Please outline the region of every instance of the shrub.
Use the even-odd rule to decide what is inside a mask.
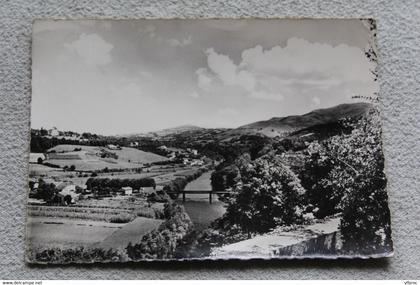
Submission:
[[[266,156],[246,165],[241,168],[241,176],[242,182],[238,186],[233,189],[232,193],[227,202],[228,206],[224,218],[232,225],[239,225],[249,236],[253,233],[264,233],[277,226],[294,224],[302,222],[304,188],[300,185],[300,181],[296,175],[276,158]]]
[[[131,215],[126,213],[122,213],[111,217],[109,220],[110,223],[126,223],[130,222],[135,218]]]
[[[156,214],[155,210],[153,208],[149,208],[143,207],[145,208],[141,208],[134,211],[136,212],[134,212],[136,216],[150,218],[159,218],[161,217],[157,217]]]
[[[133,245],[131,242],[126,248],[128,256],[133,260],[158,259],[171,259],[175,257],[177,247],[181,244],[183,239],[192,231],[193,225],[189,217],[182,206],[175,204],[168,204],[165,207],[165,217],[170,217],[167,221],[161,224],[158,229],[154,230],[143,236],[141,241]]]
[[[130,186],[134,189],[138,189],[141,187],[156,187],[155,180],[152,178],[130,179],[120,179],[98,178],[89,178],[86,183],[88,189],[92,189],[95,187],[103,188],[104,187],[109,187],[115,189],[119,189],[122,187]],[[93,177],[93,172],[92,175]]]
[[[35,250],[29,254],[28,259],[33,262],[54,264],[77,263],[109,262],[117,262],[124,261],[124,258],[122,254],[116,250],[110,249],[108,250],[96,248],[88,249],[83,247],[79,247],[74,249],[66,249],[54,248],[42,250]]]

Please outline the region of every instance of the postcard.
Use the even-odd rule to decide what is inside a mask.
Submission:
[[[48,264],[149,261],[154,260],[323,258],[367,258],[392,256],[393,250],[382,145],[377,65],[376,22],[372,19],[190,19],[80,20],[36,20],[33,27],[31,124],[27,213],[27,262]]]

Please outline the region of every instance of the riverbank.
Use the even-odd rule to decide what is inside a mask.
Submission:
[[[194,224],[196,230],[199,231],[203,230],[209,226],[213,221],[223,216],[226,210],[223,202],[219,201],[217,195],[213,195],[213,202],[211,205],[209,202],[209,198],[208,194],[198,194],[190,195],[186,194],[186,201],[182,203],[182,197],[179,198],[186,211],[189,216]],[[198,190],[207,191],[212,189],[211,184],[211,175],[213,171],[209,171],[202,174],[201,176],[187,184],[184,191],[196,191]]]

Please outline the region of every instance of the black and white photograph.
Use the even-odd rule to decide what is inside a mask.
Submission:
[[[36,20],[33,25],[32,46],[32,86],[29,170],[26,228],[26,260],[30,263],[52,264],[170,260],[196,260],[322,258],[377,258],[393,256],[385,161],[382,147],[381,110],[378,76],[377,26],[374,19],[297,19],[226,19]]]

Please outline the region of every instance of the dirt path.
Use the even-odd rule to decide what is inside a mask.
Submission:
[[[109,236],[99,243],[92,246],[94,247],[108,249],[112,248],[115,249],[123,249],[130,243],[136,243],[140,241],[142,236],[147,233],[158,227],[164,220],[153,219],[141,217],[137,217],[136,219],[122,227],[122,228],[114,232]]]

